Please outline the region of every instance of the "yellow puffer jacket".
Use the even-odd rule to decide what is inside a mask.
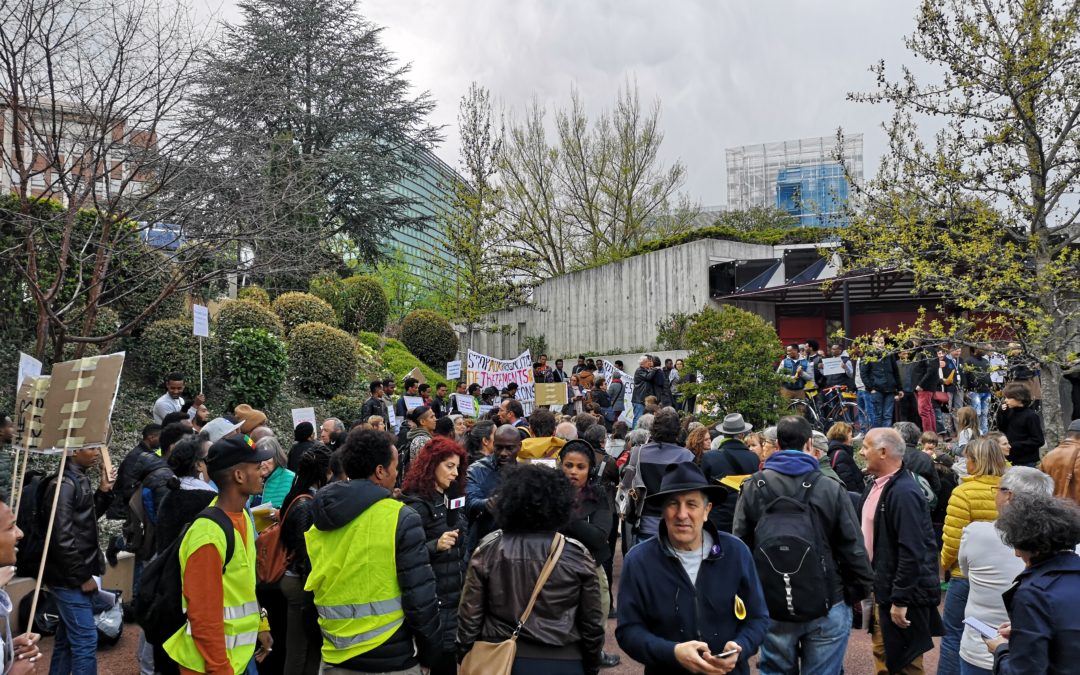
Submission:
[[[963,529],[972,522],[981,521],[993,521],[997,519],[997,510],[994,497],[997,488],[1001,480],[1001,476],[979,475],[962,478],[962,483],[954,489],[948,502],[943,531],[943,543],[940,562],[942,568],[950,570],[953,576],[962,576],[957,563],[959,547]]]

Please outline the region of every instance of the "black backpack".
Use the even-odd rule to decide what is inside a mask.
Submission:
[[[153,495],[153,489],[145,484],[156,482],[159,486],[165,471],[172,477],[172,471],[167,468],[158,467],[149,471],[134,485],[132,493],[128,501],[122,531],[126,544],[126,550],[132,552],[138,561],[147,561],[152,558],[156,549],[156,525],[147,511],[143,492],[144,488],[150,489]],[[160,510],[160,504],[154,505]]]
[[[55,475],[47,474],[41,471],[34,470],[26,473],[16,519],[17,525],[23,534],[16,557],[17,576],[37,578],[44,549],[44,541],[50,504],[44,505],[46,489],[49,483],[55,480]],[[45,527],[40,526],[44,520]]]
[[[804,622],[825,616],[830,608],[830,578],[831,556],[813,507],[809,503],[811,491],[822,475],[820,471],[814,471],[802,479],[799,497],[777,496],[768,485],[763,472],[752,477],[766,501],[766,506],[755,527],[753,556],[771,618],[777,621]]]
[[[183,626],[186,620],[182,598],[182,579],[180,561],[180,545],[194,521],[184,529],[174,542],[145,566],[141,576],[139,592],[135,599],[135,610],[138,622],[142,628],[146,639],[150,644],[160,646]],[[208,507],[196,516],[195,520],[206,518],[218,524],[225,533],[226,549],[222,570],[223,574],[234,553],[234,526],[226,513],[217,507]]]

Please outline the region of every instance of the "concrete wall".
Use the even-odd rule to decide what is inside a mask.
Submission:
[[[576,272],[547,280],[534,291],[533,305],[499,312],[490,316],[493,323],[510,327],[506,334],[480,332],[472,336],[471,345],[474,350],[499,358],[510,358],[520,353],[520,336],[545,336],[551,355],[568,356],[583,352],[600,353],[629,352],[655,348],[657,321],[676,312],[694,313],[710,303],[708,278],[710,265],[733,260],[773,257],[773,246],[706,239],[634,257],[597,268]]]

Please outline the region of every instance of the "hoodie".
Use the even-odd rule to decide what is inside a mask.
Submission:
[[[364,672],[382,672],[407,670],[415,666],[418,660],[414,648],[414,639],[419,653],[419,662],[427,666],[441,647],[438,643],[440,622],[435,577],[429,562],[425,532],[419,515],[410,508],[402,508],[399,513],[395,536],[395,560],[405,621],[386,642],[365,653],[335,665]],[[366,479],[334,482],[320,489],[313,500],[313,527],[318,530],[331,531],[345,527],[377,502],[391,497],[388,490]],[[341,570],[360,585],[364,579],[363,570]],[[307,590],[314,591],[317,604],[321,590],[317,579],[309,578]]]
[[[810,455],[798,450],[785,450],[774,453],[766,460],[763,468],[772,470],[787,476],[800,476],[819,469],[818,462]]]

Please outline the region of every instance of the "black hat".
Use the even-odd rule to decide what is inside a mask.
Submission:
[[[715,502],[721,500],[726,491],[722,486],[709,483],[699,467],[692,462],[682,462],[667,465],[659,490],[647,496],[647,501],[654,500],[663,496],[691,491],[701,491],[707,494],[711,502]]]
[[[207,455],[207,468],[210,473],[214,473],[242,463],[259,463],[273,458],[273,453],[268,450],[258,450],[253,442],[247,436],[231,436],[217,441],[212,444]]]

